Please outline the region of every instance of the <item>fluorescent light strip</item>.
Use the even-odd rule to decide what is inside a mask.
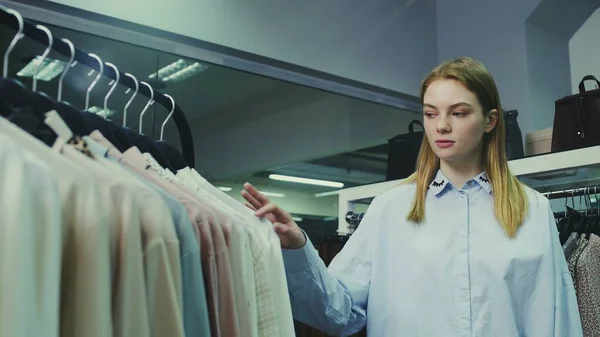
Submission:
[[[322,186],[337,188],[341,188],[345,185],[343,183],[321,180],[313,179],[288,176],[276,174],[269,174],[269,178],[274,180],[290,182]]]
[[[314,197],[323,197],[337,195],[339,194],[339,190],[335,190],[333,191],[318,193],[314,194]]]
[[[228,192],[232,190],[232,188],[230,187],[224,187],[220,186],[222,187],[218,187],[218,189],[224,192]]]
[[[292,221],[293,220],[296,222],[302,222],[303,220],[303,218],[299,217],[292,217]]]

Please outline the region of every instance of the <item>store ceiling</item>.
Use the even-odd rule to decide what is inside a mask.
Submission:
[[[268,100],[278,94],[291,90],[310,90],[295,84],[285,82],[219,66],[210,65],[205,71],[185,81],[158,86],[161,92],[170,94],[181,108],[190,122],[200,121],[207,118],[227,118],[227,112],[256,100]],[[351,186],[375,182],[385,179],[386,148],[381,146],[350,153],[341,154],[308,162],[276,167],[264,172],[257,172],[253,175],[264,176],[270,173],[297,175],[319,179],[341,181]],[[156,86],[147,76],[161,68],[178,60],[179,56],[131,45],[124,43],[53,26],[48,26],[56,39],[63,37],[72,41],[76,48],[97,54],[105,62],[110,62],[116,65],[120,71],[129,73]],[[64,85],[63,98],[75,106],[84,108],[86,91],[96,74],[89,75],[90,69],[79,65],[72,68],[65,79]],[[33,56],[42,54],[46,46],[27,37],[18,42],[11,55],[9,65],[9,76],[14,77]],[[139,116],[148,99],[138,94],[129,110],[127,126],[137,129]],[[108,108],[115,109],[120,113],[132,94],[126,92],[126,88],[118,86],[108,101]],[[102,106],[106,94],[110,88],[108,78],[102,78],[91,93],[90,105]],[[39,90],[55,97],[57,89],[57,80],[49,82],[38,81]],[[158,127],[169,112],[157,105],[154,123],[153,134],[158,135]],[[5,50],[13,36],[14,32],[0,28],[0,50]],[[152,125],[152,118],[144,117],[144,133],[149,134],[148,128]],[[67,61],[65,57],[53,52],[48,57]],[[31,79],[19,78],[27,87],[31,87]],[[171,125],[167,130],[167,135],[176,129]],[[111,119],[120,121],[123,117],[115,115]],[[245,180],[250,180],[252,176],[234,178]]]

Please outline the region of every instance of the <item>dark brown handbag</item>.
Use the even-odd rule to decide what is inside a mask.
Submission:
[[[595,81],[599,88],[600,88],[600,82],[592,75],[586,75],[579,84],[579,93],[561,98],[555,102],[555,112],[553,130],[551,151],[554,152],[577,149],[593,146],[600,145],[600,89],[586,91],[584,82],[589,80]]]

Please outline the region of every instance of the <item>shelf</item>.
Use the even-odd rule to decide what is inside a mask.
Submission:
[[[600,184],[600,146],[540,155],[509,161],[509,170],[525,184],[541,192],[546,192],[584,186],[594,184]],[[399,185],[403,180],[395,180],[344,189],[339,192],[339,215],[338,234],[343,235],[349,234],[345,220],[345,214],[349,211],[353,211],[356,204],[368,204],[378,195]]]

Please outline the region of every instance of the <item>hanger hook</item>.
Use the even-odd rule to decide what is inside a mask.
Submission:
[[[129,73],[125,73],[125,76],[132,78],[134,82],[135,86],[135,90],[133,94],[126,104],[124,108],[123,117],[123,127],[125,127],[126,126],[127,110],[137,94],[139,89],[139,85],[138,81],[136,77]]]
[[[89,106],[89,97],[92,90],[99,80],[103,73],[104,68],[103,63],[103,62],[99,56],[95,54],[91,53],[87,54],[96,60],[99,64],[99,70],[98,74],[94,80],[92,82],[88,88],[86,93],[86,97],[85,110],[88,110]]]
[[[107,105],[108,99],[112,94],[116,87],[119,83],[120,78],[120,74],[118,68],[113,64],[109,62],[106,62],[105,65],[111,68],[115,71],[116,77],[113,84],[106,95],[104,99],[104,103],[103,110],[105,119],[108,119],[108,112]]]
[[[171,111],[165,120],[162,124],[161,129],[160,138],[161,142],[163,140],[164,130],[165,126],[167,122],[171,117],[174,112],[175,108],[175,102],[173,98],[169,95],[168,94],[164,94],[164,96],[168,98],[171,101],[172,105]]]
[[[63,71],[59,79],[58,89],[57,100],[59,103],[62,99],[62,95],[63,81],[67,73],[70,69],[74,60],[75,56],[75,49],[73,43],[69,40],[65,38],[61,38],[61,41],[68,45],[68,46],[70,50],[71,54],[70,58]]]
[[[8,78],[8,66],[10,53],[11,53],[18,41],[24,37],[23,31],[24,29],[24,22],[22,17],[19,12],[12,9],[4,9],[9,14],[15,16],[18,22],[18,30],[16,34],[13,38],[7,49],[4,54],[3,73],[3,78]]]
[[[47,35],[48,39],[48,45],[41,57],[41,59],[37,65],[34,72],[33,81],[32,91],[35,92],[37,91],[37,78],[40,70],[43,64],[50,52],[53,45],[53,38],[52,34],[48,28],[42,25],[36,25],[35,27],[38,29],[43,31]]]
[[[143,109],[140,115],[139,124],[139,133],[141,136],[142,132],[142,125],[143,117],[147,110],[149,106],[153,103],[154,99],[154,91],[152,87],[146,82],[145,81],[141,81],[140,83],[148,87],[150,91],[150,98],[148,102]]]

